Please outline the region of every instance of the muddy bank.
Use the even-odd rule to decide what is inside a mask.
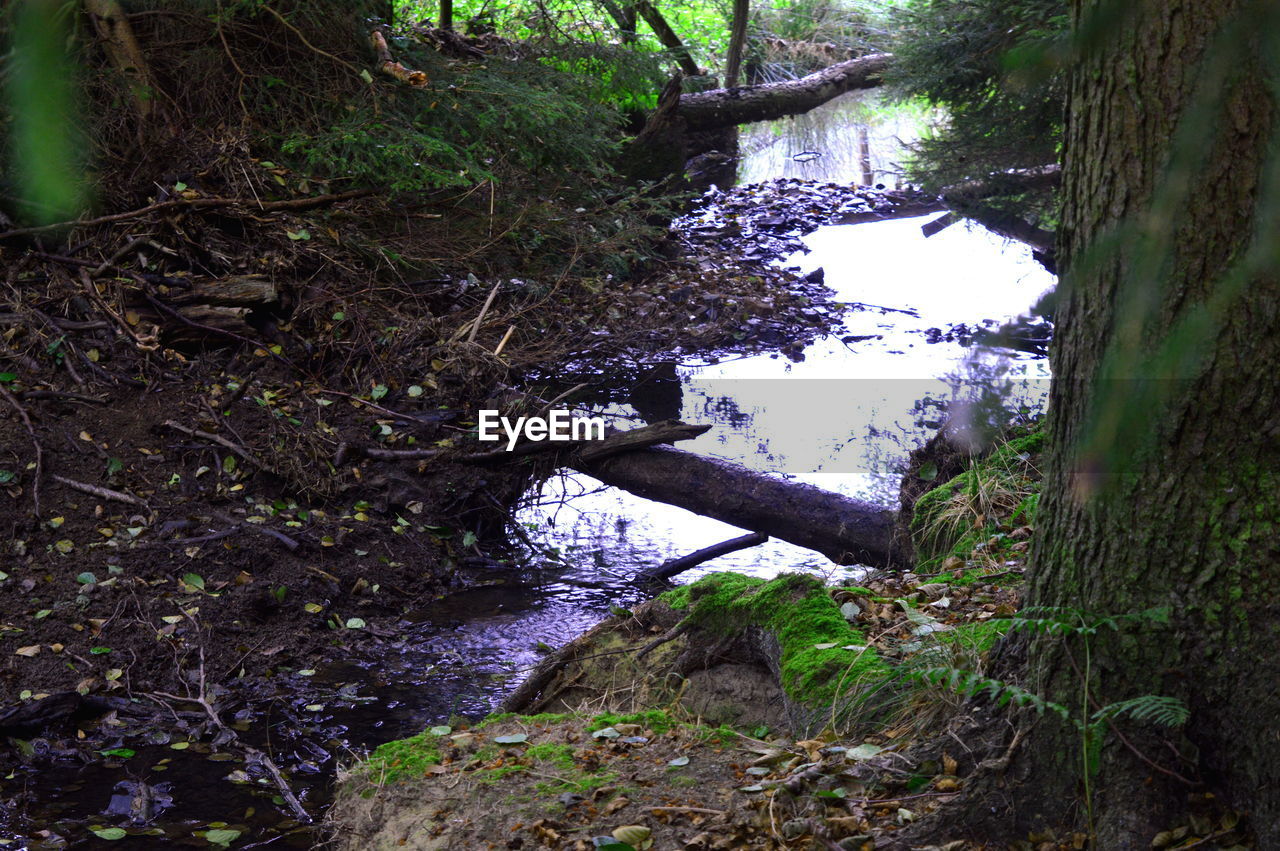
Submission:
[[[331,818],[344,847],[496,847],[505,841],[550,848],[582,848],[620,828],[638,827],[661,848],[894,848],[899,834],[916,848],[927,827],[930,844],[955,850],[986,847],[954,820],[954,810],[988,809],[998,798],[988,799],[1029,716],[1000,708],[1009,702],[978,697],[1014,688],[985,671],[988,651],[1010,628],[1018,608],[1038,489],[1037,460],[1042,434],[1012,433],[985,459],[939,440],[915,455],[903,489],[910,506],[902,522],[915,550],[933,566],[927,573],[873,574],[855,585],[791,574],[767,580],[719,572],[612,617],[550,655],[503,704],[504,714],[475,729],[439,729],[384,746],[352,768]],[[1071,847],[1076,838],[1062,837],[1048,847]]]
[[[439,728],[382,747],[346,777],[330,820],[341,847],[409,848],[501,847],[590,848],[595,836],[641,837],[632,847],[707,849],[809,847],[872,848],[957,796],[1007,734],[1006,726],[919,708],[928,691],[902,675],[906,661],[945,648],[973,647],[973,659],[980,657],[1003,628],[997,616],[1016,606],[1016,589],[962,572],[964,580],[872,579],[869,587],[826,589],[810,577],[784,576],[769,583],[721,573],[611,619],[557,653],[508,704],[531,714],[495,716],[475,729]]]

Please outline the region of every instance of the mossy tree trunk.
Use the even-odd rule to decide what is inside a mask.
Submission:
[[[1273,176],[1277,112],[1260,41],[1277,33],[1276,10],[1260,0],[1137,0],[1086,40],[1070,90],[1061,252],[1067,262],[1054,351],[1050,442],[1029,603],[1113,614],[1168,606],[1171,623],[1101,631],[1089,638],[1034,639],[1029,646],[1033,690],[1080,710],[1086,669],[1092,707],[1144,695],[1170,695],[1184,700],[1192,715],[1182,732],[1159,732],[1124,720],[1107,736],[1091,783],[1098,848],[1148,848],[1154,834],[1186,817],[1188,795],[1212,791],[1237,810],[1248,810],[1261,847],[1280,847],[1280,615],[1280,378],[1280,304],[1274,247],[1225,311],[1220,309],[1226,272],[1276,235]],[[1020,831],[1039,825],[1085,824],[1079,733],[1047,716],[1034,727],[1019,761],[1014,823]],[[1106,422],[1124,422],[1113,399],[1154,392],[1163,402],[1107,437]],[[1181,371],[1163,372],[1134,355],[1173,339]],[[1072,0],[1077,27],[1097,11],[1098,0]],[[1186,154],[1175,140],[1180,128],[1190,132]],[[1139,433],[1133,452],[1117,451]],[[1063,805],[1082,802],[1074,814]]]

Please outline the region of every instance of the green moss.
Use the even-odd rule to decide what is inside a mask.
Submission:
[[[680,725],[666,711],[652,710],[638,713],[619,715],[607,713],[595,716],[589,723],[587,727],[588,732],[592,732],[619,724],[637,724],[660,735],[665,733]]]
[[[556,767],[567,771],[574,769],[574,750],[571,746],[563,744],[538,744],[528,748],[525,753],[525,758],[536,762],[549,763]]]
[[[430,766],[438,765],[443,761],[438,745],[441,738],[427,731],[412,737],[381,744],[371,755],[362,768],[370,780],[392,783],[404,779],[422,776]]]
[[[528,771],[528,766],[520,763],[512,763],[492,768],[476,770],[473,775],[478,782],[490,784],[498,782],[503,778],[511,774]]]
[[[690,609],[687,621],[717,632],[733,632],[752,624],[775,635],[780,645],[781,684],[792,699],[811,707],[829,706],[838,697],[848,696],[862,680],[882,678],[888,669],[872,647],[861,652],[842,649],[850,645],[867,646],[863,635],[847,623],[822,583],[809,575],[785,574],[769,581],[733,573],[716,573],[662,596],[672,608]],[[816,645],[834,645],[819,649]]]
[[[618,776],[614,771],[603,771],[598,773],[590,774],[575,772],[548,782],[538,783],[535,787],[535,791],[541,795],[558,795],[566,792],[575,792],[581,794],[586,794],[615,782]]]
[[[525,724],[553,724],[568,720],[575,716],[565,713],[545,713],[534,715],[520,715],[516,713],[495,713],[484,718],[474,729],[480,730],[497,723],[508,720],[516,719]]]
[[[705,728],[699,731],[699,738],[703,741],[707,743],[723,746],[728,746],[739,742],[741,737],[734,729],[727,725],[723,725],[713,728]]]

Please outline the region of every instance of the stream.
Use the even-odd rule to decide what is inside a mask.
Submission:
[[[639,367],[645,379],[591,409],[629,422],[674,417],[715,427],[683,448],[891,506],[908,455],[978,391],[1000,390],[1006,407],[1036,409],[1047,388],[1047,363],[1037,355],[966,345],[975,332],[993,328],[1027,310],[1054,281],[1025,250],[976,227],[955,225],[926,240],[919,229],[928,217],[821,228],[803,238],[807,250],[780,262],[805,274],[819,268],[845,308],[838,329],[806,346],[746,356],[656,359]],[[585,475],[561,473],[529,492],[517,515],[534,547],[517,567],[465,566],[471,587],[405,616],[395,637],[366,643],[347,661],[314,671],[287,671],[246,699],[259,723],[243,718],[243,737],[287,766],[300,799],[318,805],[330,795],[335,767],[368,748],[459,716],[482,717],[548,652],[601,621],[614,608],[635,605],[653,592],[630,581],[642,569],[742,533],[733,527],[603,486]],[[29,778],[42,815],[26,814],[26,826],[42,818],[66,824],[119,824],[148,783],[150,843],[210,844],[191,835],[224,822],[241,836],[234,846],[311,847],[315,837],[266,801],[274,793],[205,745],[176,749],[167,732],[157,730],[150,743],[128,743],[132,756],[88,765],[57,759]],[[906,130],[898,125],[817,135],[814,122],[847,127],[849,113],[865,123],[877,111],[861,102],[838,102],[794,127],[763,125],[743,145],[751,154],[740,170],[753,181],[782,175],[843,181],[888,180]],[[708,562],[676,578],[687,583],[710,571],[735,570],[766,577],[788,569],[851,577],[861,568],[836,566],[819,555],[776,540]],[[64,848],[67,841],[32,830],[0,843],[14,848]],[[851,156],[802,157],[842,138],[855,140]],[[0,802],[0,825],[16,812]]]

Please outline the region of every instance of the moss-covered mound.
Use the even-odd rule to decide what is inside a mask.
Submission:
[[[733,573],[719,573],[667,593],[662,599],[674,610],[687,613],[685,624],[722,635],[754,629],[776,653],[769,653],[786,696],[801,709],[826,710],[856,694],[859,684],[883,679],[888,672],[876,651],[841,613],[828,588],[811,575],[784,575],[770,581]]]

